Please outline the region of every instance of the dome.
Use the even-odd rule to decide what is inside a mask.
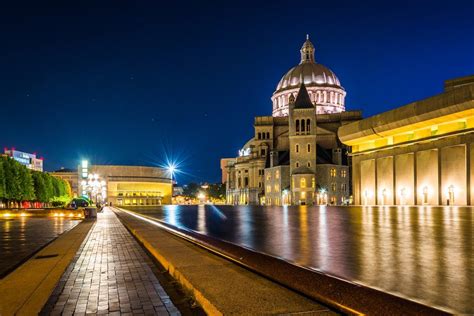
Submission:
[[[311,100],[315,107],[315,111],[320,114],[331,113],[337,113],[345,111],[344,100],[346,93],[335,73],[325,66],[315,61],[314,55],[315,49],[307,34],[306,40],[300,50],[301,56],[300,63],[286,72],[278,83],[275,91],[272,96],[273,110],[273,117],[288,116],[289,112],[289,99],[292,94],[298,94],[299,87],[304,83],[306,87]]]
[[[275,93],[288,88],[292,88],[299,87],[303,82],[307,87],[314,86],[329,86],[336,87],[341,89],[342,87],[339,80],[335,74],[329,69],[321,64],[311,62],[302,63],[290,69],[282,78],[277,85]]]

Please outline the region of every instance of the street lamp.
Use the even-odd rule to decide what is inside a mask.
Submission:
[[[173,179],[174,173],[178,171],[176,165],[173,163],[168,163],[167,167],[166,168],[170,175],[171,183],[171,197],[173,197]]]

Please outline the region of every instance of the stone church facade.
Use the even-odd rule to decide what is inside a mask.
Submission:
[[[351,195],[350,177],[351,171],[348,154],[349,148],[341,143],[337,136],[337,130],[341,126],[361,119],[361,111],[345,111],[344,98],[346,93],[335,74],[325,66],[315,62],[313,44],[307,39],[300,50],[301,56],[300,64],[288,71],[279,82],[272,98],[273,109],[272,116],[257,116],[254,121],[255,135],[239,151],[239,157],[223,159],[220,165],[226,178],[227,204],[254,205],[302,205],[325,204],[339,205],[349,203]]]

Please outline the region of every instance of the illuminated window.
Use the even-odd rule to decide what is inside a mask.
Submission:
[[[271,191],[271,186],[269,185],[267,185],[266,190],[266,192],[270,193]]]
[[[274,186],[275,192],[278,192],[280,190],[279,185],[280,184],[275,184]]]
[[[330,171],[330,176],[332,177],[336,177],[336,169],[335,168],[331,168]]]
[[[280,170],[276,170],[275,174],[275,178],[278,179],[279,179],[279,174],[280,176],[279,171]]]
[[[312,188],[315,188],[315,177],[312,177]]]
[[[341,185],[341,190],[342,192],[346,192],[346,184],[344,183],[342,184]]]
[[[305,199],[306,197],[306,192],[304,191],[300,193],[301,199]]]
[[[295,152],[298,153],[299,151],[299,146],[297,143],[295,146]]]
[[[331,185],[331,189],[334,193],[337,189],[336,183],[332,183]]]
[[[305,178],[301,178],[300,181],[300,187],[302,188],[306,188],[306,180]]]
[[[341,177],[345,178],[347,173],[347,170],[343,169],[341,171]]]

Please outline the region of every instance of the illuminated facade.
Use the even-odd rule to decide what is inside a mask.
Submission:
[[[328,68],[321,64],[316,62],[315,57],[315,48],[308,36],[300,51],[301,56],[300,63],[296,66],[290,69],[280,80],[272,97],[273,110],[272,114],[274,117],[289,116],[290,95],[296,96],[302,83],[306,86],[310,98],[315,107],[316,114],[337,113],[345,111],[345,99],[346,93],[339,80],[335,74]]]
[[[340,143],[337,136],[337,129],[341,126],[361,119],[361,111],[345,111],[344,102],[345,92],[335,74],[327,68],[315,62],[313,44],[307,39],[301,49],[301,63],[292,69],[280,80],[272,97],[273,110],[271,116],[256,117],[254,123],[255,135],[239,151],[239,157],[221,160],[221,168],[226,179],[227,204],[253,204],[280,205],[299,204],[297,205],[328,204],[340,205],[348,203],[351,194],[349,161],[347,155],[348,148]]]
[[[308,98],[304,98],[308,108],[294,109],[298,96],[290,105],[290,116],[284,117],[276,117],[270,116],[256,117],[254,122],[255,136],[244,145],[235,159],[229,160],[226,166],[227,179],[226,184],[228,204],[256,204],[277,205],[300,204],[332,204],[337,205],[348,203],[350,192],[350,171],[346,147],[341,145],[337,137],[337,130],[340,126],[361,119],[360,111],[348,111],[331,114],[314,114],[314,105]],[[308,95],[303,85],[303,92]]]
[[[165,169],[156,167],[138,166],[104,165],[91,165],[86,161],[82,161],[78,168],[77,174],[79,179],[79,191],[83,193],[90,177],[96,175],[99,181],[104,181],[106,188],[105,199],[114,205],[121,206],[151,206],[165,204],[171,204],[172,188],[170,175]]]
[[[12,158],[29,169],[42,172],[43,170],[43,159],[41,158],[37,158],[35,153],[32,153],[34,154],[19,151],[14,148],[9,149],[5,147],[4,152],[4,154]]]
[[[474,179],[474,76],[445,81],[445,91],[438,95],[344,126],[339,129],[339,136],[343,143],[352,147],[353,183],[355,204],[368,205],[474,205],[474,186],[470,184]]]

